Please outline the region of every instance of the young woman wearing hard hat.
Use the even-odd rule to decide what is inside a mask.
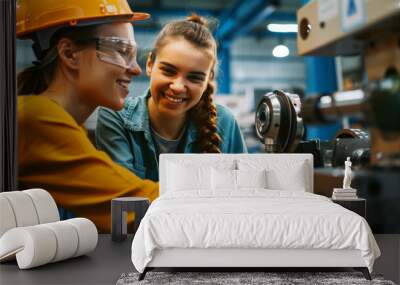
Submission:
[[[132,77],[142,73],[136,61],[136,45],[131,22],[148,18],[148,14],[132,12],[126,0],[93,0],[89,1],[71,0],[56,1],[52,0],[19,0],[17,4],[17,38],[29,38],[33,40],[33,47],[37,60],[33,66],[22,71],[18,76],[19,178],[19,188],[41,187],[49,191],[55,199],[58,205],[72,212],[77,216],[86,217],[92,220],[101,232],[110,231],[110,199],[120,196],[143,196],[153,200],[158,196],[158,184],[148,180],[142,180],[126,169],[115,163],[104,153],[97,150],[90,141],[81,125],[98,106],[102,106],[117,110],[121,109],[128,94],[128,86]]]

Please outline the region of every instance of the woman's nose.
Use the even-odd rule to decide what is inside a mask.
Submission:
[[[140,67],[137,63],[135,63],[128,66],[126,71],[130,74],[134,76],[137,76],[141,74],[142,72],[141,68]]]
[[[186,88],[185,83],[180,78],[176,78],[170,85],[170,89],[177,93],[181,93],[185,92]]]

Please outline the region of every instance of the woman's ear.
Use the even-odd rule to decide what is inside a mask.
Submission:
[[[210,72],[210,77],[209,75],[210,80],[214,80],[215,78],[215,74],[213,68]]]
[[[151,76],[151,74],[154,62],[153,63],[152,52],[149,52],[146,63],[146,74],[149,76]]]
[[[63,38],[58,42],[57,47],[59,59],[61,63],[72,69],[78,69],[79,64],[79,60],[80,54],[76,52],[78,50],[77,49],[74,43],[70,40],[66,38]]]

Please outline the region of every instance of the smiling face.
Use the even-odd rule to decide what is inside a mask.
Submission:
[[[117,63],[123,61],[125,49],[121,49],[121,45],[102,44],[101,49],[95,47],[84,49],[81,52],[85,54],[80,62],[77,87],[80,95],[82,99],[92,103],[97,106],[102,106],[110,108],[114,110],[119,110],[123,107],[125,99],[129,92],[128,87],[133,76],[139,75],[141,71],[136,61],[136,55],[130,66],[124,67]],[[132,24],[128,23],[113,23],[100,26],[97,31],[97,37],[106,39],[113,38],[117,38],[135,45],[135,43]]]
[[[182,37],[173,37],[162,46],[156,54],[154,62],[149,55],[146,68],[147,73],[150,77],[150,87],[151,97],[149,100],[149,106],[150,112],[157,112],[165,117],[176,118],[185,118],[187,112],[197,104],[200,100],[204,91],[206,90],[208,81],[214,64],[214,57],[212,53],[209,49],[201,48],[197,47]]]

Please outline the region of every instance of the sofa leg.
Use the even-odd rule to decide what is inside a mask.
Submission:
[[[143,272],[139,274],[138,281],[140,281],[144,279],[146,274],[148,270],[146,267]]]
[[[360,271],[362,272],[365,278],[365,279],[370,280],[372,280],[371,276],[367,267],[357,267],[353,269],[356,269],[354,270]]]

